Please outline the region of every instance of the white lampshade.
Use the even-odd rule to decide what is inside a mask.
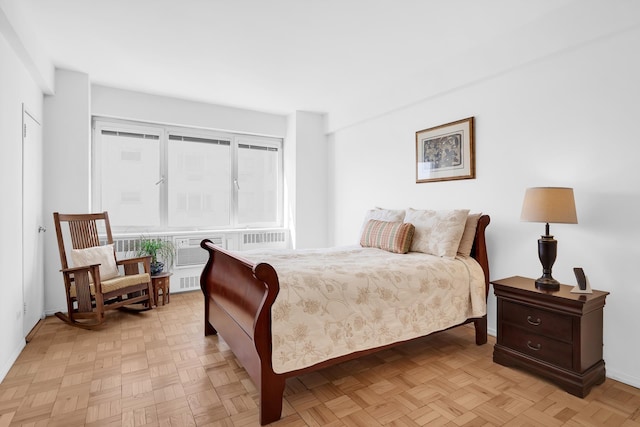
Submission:
[[[526,189],[521,215],[521,220],[531,222],[554,223],[562,223],[577,224],[577,217],[575,205],[573,189],[560,187],[534,187]]]

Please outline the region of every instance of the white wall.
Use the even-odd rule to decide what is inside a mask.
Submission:
[[[594,288],[610,292],[604,312],[604,354],[608,376],[640,387],[640,365],[636,361],[640,346],[633,330],[640,294],[635,265],[639,257],[637,219],[640,215],[640,169],[637,165],[640,149],[635,123],[640,115],[640,55],[640,29],[636,28],[595,40],[417,103],[411,106],[336,132],[330,138],[330,163],[333,169],[330,192],[332,244],[354,244],[365,211],[374,206],[394,208],[448,208],[463,207],[489,214],[492,220],[487,232],[492,280],[517,274],[536,278],[541,274],[536,241],[545,228],[543,224],[519,222],[519,217],[525,188],[532,186],[567,186],[574,187],[579,225],[551,224],[551,230],[560,243],[553,276],[567,284],[575,284],[572,267],[583,266]],[[415,184],[415,131],[470,116],[476,117],[476,180]],[[489,329],[494,332],[496,324],[495,299],[492,293],[489,300]]]
[[[57,69],[55,75],[56,95],[46,96],[44,103],[44,113],[45,123],[43,128],[44,142],[44,197],[43,204],[45,224],[48,230],[45,237],[45,267],[44,271],[45,285],[45,314],[50,315],[58,311],[67,311],[63,281],[52,213],[57,211],[63,213],[79,213],[90,212],[90,149],[91,145],[90,118],[90,89],[89,76],[84,73]]]
[[[328,156],[325,132],[325,115],[315,113],[298,111],[288,116],[288,126],[284,149],[285,175],[285,189],[286,193],[285,204],[287,223],[291,230],[292,245],[296,249],[326,247],[329,241],[327,220],[328,182]]]
[[[39,87],[42,93],[48,94],[52,94],[54,89],[54,67],[41,45],[41,42],[31,26],[24,17],[23,9],[24,3],[18,0],[0,0],[0,31],[12,47],[14,53],[28,72],[31,78]]]
[[[174,125],[185,126],[278,137],[284,137],[286,129],[286,116],[191,101],[168,97],[147,94],[97,85],[93,85],[91,90],[92,98],[91,115]]]
[[[296,176],[297,218],[296,227],[298,248],[315,248],[328,246],[329,239],[327,226],[328,172],[327,164],[328,156],[325,132],[325,117],[320,114],[300,111],[296,114],[297,126],[297,153],[296,162],[298,166]]]
[[[21,187],[22,177],[22,105],[38,118],[42,118],[42,93],[27,69],[2,33],[0,31],[0,148],[2,153],[0,157],[0,182],[2,186],[0,214],[0,287],[3,293],[0,302],[0,380],[4,377],[24,346],[23,322],[22,311],[23,304],[22,283],[22,191]]]

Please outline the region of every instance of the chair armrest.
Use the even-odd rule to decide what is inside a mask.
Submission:
[[[150,256],[143,256],[137,257],[124,259],[120,260],[116,260],[116,264],[124,266],[125,275],[139,274],[139,264],[142,263],[144,268],[144,272],[150,274],[150,265],[152,257]]]
[[[63,273],[75,273],[87,271],[88,272],[90,271],[94,268],[98,268],[100,264],[92,264],[92,265],[73,267],[59,270]]]
[[[139,257],[129,258],[118,260],[116,260],[116,264],[119,265],[133,264],[143,262],[147,259],[148,259],[150,263],[152,257],[150,256],[141,256]]]
[[[76,283],[76,286],[82,289],[76,289],[76,293],[78,300],[85,299],[82,303],[85,306],[91,303],[91,297],[89,289],[90,281],[89,272],[93,276],[94,280],[93,280],[96,293],[102,293],[102,289],[99,268],[100,264],[92,264],[90,265],[66,268],[60,270],[63,274],[65,278],[65,282],[68,290],[72,283]]]

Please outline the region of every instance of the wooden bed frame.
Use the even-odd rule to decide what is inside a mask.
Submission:
[[[272,362],[271,308],[279,291],[279,283],[276,271],[268,263],[253,264],[215,245],[210,240],[206,239],[201,242],[201,247],[209,251],[209,259],[201,275],[200,284],[205,297],[204,325],[205,335],[220,334],[255,383],[260,393],[260,423],[264,425],[280,419],[281,415],[286,378],[310,372],[404,343],[406,341],[360,351],[321,362],[307,368],[278,374],[273,371]],[[471,255],[477,260],[484,270],[486,291],[487,296],[489,289],[489,272],[488,259],[485,241],[485,229],[490,221],[489,216],[483,215],[479,219]],[[460,324],[474,323],[476,344],[481,345],[487,343],[487,315],[480,318],[471,318]]]

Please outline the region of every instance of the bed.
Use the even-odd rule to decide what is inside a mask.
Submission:
[[[469,323],[474,324],[476,345],[487,343],[486,299],[489,287],[489,271],[484,232],[491,219],[486,215],[478,215],[468,258],[463,256],[436,261],[445,267],[430,268],[428,264],[439,257],[411,252],[398,254],[371,247],[351,247],[298,251],[268,251],[230,252],[205,239],[200,246],[208,251],[209,257],[201,276],[201,287],[205,297],[204,324],[205,335],[219,334],[246,370],[259,391],[260,423],[264,425],[279,420],[281,413],[286,379],[398,345],[443,330]],[[427,296],[426,289],[457,288],[463,293],[449,299],[442,289],[433,297]],[[423,317],[433,320],[426,327],[421,324]],[[349,276],[354,282],[347,285],[341,281]],[[354,307],[347,307],[345,300],[353,300]],[[456,312],[448,311],[451,306],[461,306]],[[415,265],[411,271],[403,270],[405,265]],[[389,310],[380,307],[381,303],[389,306]],[[403,303],[403,295],[410,298]]]

